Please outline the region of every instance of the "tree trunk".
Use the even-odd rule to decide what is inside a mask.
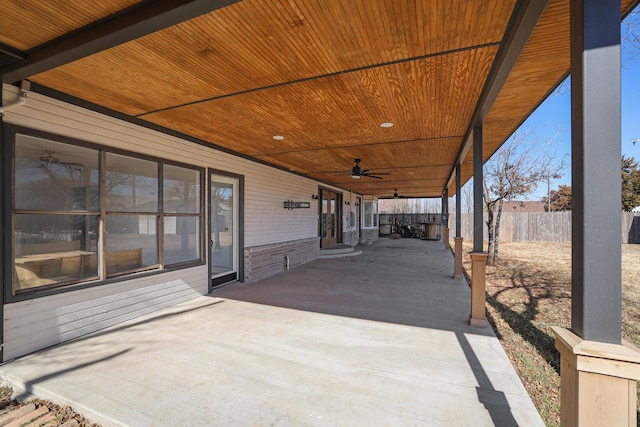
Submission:
[[[495,265],[498,263],[499,253],[500,229],[500,224],[503,205],[503,200],[501,199],[498,203],[498,210],[496,216],[495,228],[494,235],[494,250],[492,256],[493,257],[491,265]]]
[[[492,258],[494,247],[494,209],[495,203],[490,203],[492,204],[487,204],[487,208],[488,218],[487,222],[488,230],[488,262],[487,260],[488,265],[493,265]]]

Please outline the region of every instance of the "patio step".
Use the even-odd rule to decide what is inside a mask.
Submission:
[[[342,244],[328,248],[320,249],[319,259],[326,259],[347,257],[360,255],[362,252],[361,250],[357,250],[352,246]]]

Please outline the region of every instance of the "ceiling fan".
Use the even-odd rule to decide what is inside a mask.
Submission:
[[[394,189],[393,197],[394,199],[398,199],[409,198],[406,196],[399,195],[397,187],[396,189]]]
[[[355,179],[361,178],[362,176],[367,177],[379,179],[383,179],[381,175],[388,175],[388,173],[369,173],[371,169],[362,169],[359,165],[362,159],[354,158],[355,164],[352,169],[351,177]]]
[[[84,165],[80,163],[70,162],[62,162],[59,158],[54,156],[55,152],[50,150],[45,150],[47,156],[41,156],[39,160],[40,160],[40,168],[45,168],[55,164],[60,165],[66,168],[76,168],[80,169],[84,167]]]

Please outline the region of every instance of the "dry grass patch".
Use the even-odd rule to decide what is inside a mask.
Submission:
[[[559,354],[555,348],[555,339],[550,326],[570,327],[571,283],[571,247],[569,243],[542,242],[513,242],[500,244],[500,258],[498,266],[487,266],[487,308],[489,320],[540,414],[548,426],[559,426],[560,395]],[[622,245],[623,334],[626,339],[640,347],[640,245]],[[471,242],[465,242],[463,260],[466,271],[470,272],[471,261],[468,255],[472,248]]]

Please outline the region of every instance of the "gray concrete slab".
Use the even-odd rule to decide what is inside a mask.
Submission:
[[[105,425],[154,426],[506,426],[540,426],[544,425],[491,329],[467,326],[470,292],[465,280],[451,279],[453,259],[437,241],[381,239],[373,245],[362,247],[362,256],[319,260],[254,284],[235,284],[188,302],[134,321],[18,359],[0,367],[0,378],[13,384],[20,394],[33,394],[70,405]]]

